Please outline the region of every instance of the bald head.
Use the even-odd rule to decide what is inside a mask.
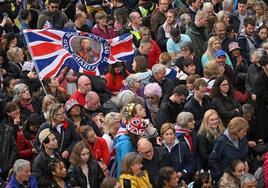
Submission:
[[[91,82],[89,78],[88,77],[83,75],[84,76],[80,76],[78,80],[78,91],[83,94],[85,95],[88,91],[91,91]]]
[[[152,143],[146,138],[141,138],[137,143],[137,149],[140,154],[142,154],[143,158],[149,160],[151,160],[152,159],[154,154],[153,149]]]
[[[96,92],[92,91],[89,91],[86,95],[85,99],[86,103],[85,104],[85,108],[91,111],[97,111],[99,109],[100,105],[100,100],[99,96]]]

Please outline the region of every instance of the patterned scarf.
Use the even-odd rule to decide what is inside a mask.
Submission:
[[[194,152],[193,139],[192,140],[191,130],[182,128],[180,126],[176,125],[175,126],[176,136],[177,138],[181,136],[182,134],[191,152]]]

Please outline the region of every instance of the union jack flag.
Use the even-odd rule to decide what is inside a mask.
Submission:
[[[108,64],[116,63],[114,62],[118,61],[122,61],[126,60],[134,55],[134,49],[132,41],[133,36],[130,34],[126,34],[117,37],[113,39],[107,40],[95,35],[87,33],[78,32],[74,32],[59,30],[48,29],[46,30],[23,30],[27,43],[27,45],[33,60],[40,79],[48,78],[57,76],[65,66],[70,68],[77,72],[88,74],[92,74],[97,75],[102,73]],[[74,41],[82,40],[80,38],[86,38],[92,41],[94,45],[92,50],[98,50],[97,58],[93,58],[95,62],[86,62],[81,56],[77,55],[76,50],[76,45],[80,43]]]

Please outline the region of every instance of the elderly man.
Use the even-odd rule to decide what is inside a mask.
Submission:
[[[159,84],[162,90],[162,96],[161,100],[164,99],[168,98],[171,94],[173,89],[174,89],[174,85],[172,81],[166,78],[166,69],[165,65],[159,64],[155,64],[152,68],[152,72],[153,76],[151,77],[149,81],[150,83],[154,83],[155,82]]]
[[[144,169],[148,171],[150,181],[153,185],[153,187],[156,187],[157,183],[158,176],[158,172],[162,167],[166,166],[170,166],[169,156],[168,153],[163,150],[162,147],[153,147],[152,143],[146,138],[141,138],[137,143],[137,151],[143,156],[143,160],[142,164]]]
[[[71,99],[76,99],[81,106],[84,106],[85,104],[85,97],[87,92],[90,91],[91,91],[91,83],[90,79],[86,76],[82,75],[84,76],[80,76],[77,83],[78,87],[78,88],[73,94],[70,98]]]
[[[13,175],[12,175],[6,188],[24,187],[33,188],[38,188],[37,182],[35,177],[33,176],[31,176],[31,171],[30,162],[26,160],[22,159],[19,159],[14,163],[13,168]]]
[[[257,188],[257,183],[256,179],[253,175],[249,173],[244,173],[246,174],[242,174],[240,178],[240,184],[241,188]]]
[[[139,33],[139,29],[142,25],[142,18],[138,11],[137,13],[136,11],[132,12],[129,16],[130,24],[130,31],[133,35],[133,42],[136,47],[140,46],[139,45],[139,42],[140,38],[141,38]]]

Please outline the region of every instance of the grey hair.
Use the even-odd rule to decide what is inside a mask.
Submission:
[[[13,170],[14,174],[18,174],[19,173],[24,169],[26,165],[29,165],[30,167],[30,162],[26,160],[22,159],[17,159],[19,160],[16,160],[13,166]]]
[[[152,70],[152,74],[155,75],[155,74],[164,70],[166,70],[166,69],[165,65],[161,64],[155,64],[154,66],[153,64]]]
[[[187,126],[188,122],[192,121],[193,119],[194,121],[194,115],[190,112],[182,112],[178,114],[176,121],[177,124],[183,128]]]
[[[140,76],[139,76],[136,74],[130,74],[124,81],[124,85],[129,87],[133,87],[135,82],[138,81],[140,81]]]
[[[22,96],[23,91],[25,88],[29,88],[26,84],[22,83],[18,84],[13,88],[13,101],[18,102],[21,98],[21,94]]]
[[[257,49],[256,49],[254,53],[256,53],[256,54],[258,58],[258,59],[262,59],[260,58],[267,54],[267,53],[263,48],[259,48]]]
[[[254,114],[254,109],[252,105],[248,103],[242,105],[242,110],[243,114],[249,113]]]
[[[144,95],[147,96],[153,96],[155,95],[159,97],[160,99],[162,96],[162,90],[158,83],[154,82],[155,83],[150,83],[145,86],[144,91]]]
[[[212,8],[212,9],[214,13],[214,7],[212,3],[210,2],[206,2],[202,4],[204,5],[203,6],[202,10],[206,12],[207,8]]]
[[[256,181],[256,179],[252,174],[248,173],[243,173],[245,174],[241,175],[240,179],[240,183],[241,187],[248,182]]]

